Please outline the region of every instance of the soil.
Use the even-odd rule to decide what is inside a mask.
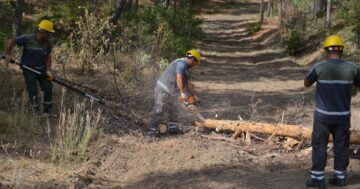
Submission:
[[[235,142],[213,140],[202,138],[200,134],[228,137],[229,133],[215,133],[215,131],[198,131],[192,126],[183,127],[188,131],[183,135],[173,135],[154,140],[144,137],[138,127],[125,120],[118,120],[117,127],[104,133],[90,148],[86,162],[67,168],[58,167],[48,162],[33,158],[10,158],[3,155],[0,162],[0,188],[7,188],[14,183],[20,183],[18,188],[178,188],[205,188],[230,189],[234,188],[255,189],[266,189],[304,188],[311,164],[311,149],[307,140],[304,148],[299,149],[283,147],[287,138],[275,137],[267,142],[253,138],[250,144],[241,139]],[[314,87],[303,89],[303,79],[310,67],[298,64],[279,47],[280,38],[273,19],[268,19],[260,31],[250,36],[247,31],[249,24],[257,22],[259,4],[251,1],[233,0],[212,0],[202,9],[203,25],[206,35],[199,47],[204,58],[200,66],[194,69],[192,75],[202,101],[200,108],[205,117],[211,118],[236,120],[240,118],[248,120],[276,123],[300,124],[311,127],[314,104]],[[346,188],[360,188],[359,160],[351,159],[348,171],[349,175],[349,184]],[[353,129],[359,130],[360,112],[357,108],[360,104],[360,99],[357,95],[353,100],[352,119]],[[328,160],[327,178],[331,177],[333,157],[330,153]],[[183,118],[197,118],[185,112]],[[260,138],[268,139],[267,135],[255,134]]]

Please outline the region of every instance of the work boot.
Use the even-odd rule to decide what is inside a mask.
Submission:
[[[146,134],[148,136],[152,138],[159,138],[160,137],[160,133],[158,129],[156,128],[148,128]]]
[[[326,189],[326,186],[324,180],[319,180],[310,178],[310,180],[309,178],[306,182],[306,187],[315,187],[313,188],[317,187],[319,189]]]
[[[169,130],[169,134],[181,134],[184,132],[179,128],[178,123],[170,122],[168,125]]]
[[[330,181],[328,181],[330,185],[338,186],[343,187],[341,186],[346,186],[347,184],[346,176],[344,179],[340,179],[335,177],[332,178],[328,180]]]

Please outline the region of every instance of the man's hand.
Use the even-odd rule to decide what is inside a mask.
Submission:
[[[53,78],[53,76],[51,70],[47,70],[46,73],[47,79],[51,81]]]
[[[187,105],[196,105],[198,103],[194,97],[194,96],[191,95],[185,98],[182,98],[182,96],[179,97],[179,101],[184,104]]]
[[[12,56],[7,54],[5,54],[5,62],[7,63],[11,63],[13,60]]]
[[[187,93],[183,92],[179,93],[181,94],[181,98],[185,99],[189,97],[189,95]]]

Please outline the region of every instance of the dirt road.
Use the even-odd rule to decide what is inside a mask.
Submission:
[[[279,46],[279,37],[275,28],[270,24],[264,26],[261,31],[252,36],[247,33],[248,24],[257,22],[258,3],[237,0],[230,4],[225,0],[213,0],[208,5],[209,9],[203,8],[204,28],[206,36],[200,47],[204,58],[203,64],[193,71],[194,80],[203,101],[201,108],[206,117],[216,117],[220,119],[238,119],[240,115],[243,119],[247,119],[271,122],[281,122],[311,126],[312,117],[314,89],[304,90],[302,82],[308,68],[298,64],[284,54],[283,50]],[[87,186],[98,188],[109,188],[113,187],[130,188],[217,188],[221,189],[234,188],[258,189],[305,188],[304,183],[307,178],[311,162],[310,148],[301,151],[285,152],[281,146],[281,141],[270,144],[259,142],[248,145],[241,142],[235,143],[207,140],[190,132],[182,136],[175,136],[164,138],[157,142],[148,143],[141,139],[127,136],[119,138],[115,137],[104,142],[104,146],[97,149],[89,167],[94,168],[90,172],[80,173],[78,184],[89,182]],[[352,160],[349,175],[350,185],[346,188],[359,188],[358,161]],[[327,168],[329,177],[331,173],[331,158]]]

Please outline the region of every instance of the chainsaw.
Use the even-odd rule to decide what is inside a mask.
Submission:
[[[198,106],[201,103],[192,96],[189,97],[184,99],[184,98],[179,97],[179,100],[184,110],[193,114],[197,116],[198,119],[202,122],[206,121],[205,120],[205,118],[200,112]],[[160,123],[158,127],[159,131],[161,134],[165,134],[168,133],[172,126],[173,127],[178,128],[178,123],[171,122],[167,123],[165,122],[167,121],[164,121]]]

